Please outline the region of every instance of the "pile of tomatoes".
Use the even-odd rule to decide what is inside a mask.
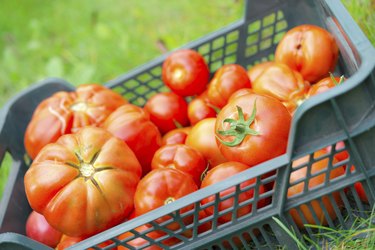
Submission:
[[[33,211],[26,225],[26,231],[28,236],[52,247],[62,249],[107,229],[172,202],[201,188],[207,187],[286,152],[291,121],[295,111],[302,102],[311,97],[341,84],[344,78],[328,76],[335,68],[339,52],[333,36],[323,29],[312,25],[300,25],[288,31],[277,47],[274,61],[259,63],[248,70],[237,64],[222,65],[211,78],[209,68],[203,56],[194,50],[182,49],[172,52],[165,60],[162,67],[162,80],[171,91],[154,94],[143,107],[135,106],[113,91],[97,84],[80,85],[74,92],[59,92],[43,101],[36,109],[25,133],[25,149],[33,161],[24,178],[26,194]],[[255,192],[259,195],[274,187],[259,185],[258,190],[250,189],[240,194],[236,202],[241,202],[253,198]],[[239,208],[236,214],[228,213],[218,218],[218,223],[229,223],[234,215],[239,217],[251,212],[252,208],[251,204]],[[234,198],[219,201],[217,209],[221,211],[233,207]],[[214,213],[214,206],[205,206],[198,216],[204,218]],[[306,175],[306,167],[292,173],[291,182]],[[328,162],[313,163],[312,172],[327,168]],[[302,184],[288,191],[288,197],[303,192]],[[127,243],[135,247],[145,244],[145,240],[137,238]],[[330,173],[332,178],[344,174],[343,168],[337,168]],[[151,239],[163,236],[163,232],[153,231],[147,234]],[[200,232],[211,230],[209,222],[198,227]],[[216,199],[212,195],[201,200],[202,206]],[[236,191],[234,187],[223,191],[219,195],[223,197]],[[255,178],[241,184],[241,189],[254,184]],[[166,226],[172,230],[178,230],[181,224],[171,223]],[[166,245],[176,244],[180,240],[172,238],[164,241]],[[291,213],[297,224],[303,227],[297,213]],[[325,217],[316,206],[317,215],[324,223]],[[182,213],[195,208],[193,204],[181,209]],[[118,238],[123,239],[134,235],[128,231]],[[324,177],[314,180],[314,185],[323,184]],[[135,229],[140,232],[149,229],[148,224]],[[192,223],[193,217],[185,217],[183,223]],[[168,220],[170,216],[158,218],[158,223]],[[267,205],[266,201],[260,200],[259,207]],[[307,159],[301,159],[296,165],[306,163]],[[324,150],[315,154],[324,154]]]

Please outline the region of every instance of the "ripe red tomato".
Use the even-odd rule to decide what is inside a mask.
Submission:
[[[237,64],[226,64],[217,70],[213,78],[210,82],[208,88],[208,93],[207,93],[209,101],[216,107],[221,108],[226,105],[231,94],[238,90],[242,88],[251,88],[251,83],[246,70],[241,66]]]
[[[243,171],[250,167],[246,165],[238,162],[225,162],[208,171],[207,175],[205,177],[202,182],[201,188],[203,188],[217,183]],[[222,211],[234,207],[235,197],[227,198],[223,198],[236,192],[236,187],[234,186],[232,187],[220,192],[220,197],[222,200],[218,201],[218,211]],[[254,196],[254,188],[250,189],[239,194],[238,197],[237,204],[253,198]],[[246,215],[252,211],[252,204],[248,204],[238,209],[236,214],[236,218]],[[231,221],[234,213],[230,212],[218,218],[218,222],[223,223]],[[240,184],[240,188],[241,190],[256,183],[256,179],[254,178]],[[215,195],[213,195],[203,199],[201,202],[202,205],[215,201]],[[211,205],[206,208],[205,212],[210,215],[214,214],[215,206]],[[259,195],[265,192],[265,188],[261,185],[257,188]],[[257,207],[260,208],[266,204],[264,199],[258,201]]]
[[[157,126],[162,134],[164,134],[171,130],[176,128],[180,126],[184,127],[189,125],[187,110],[188,105],[184,98],[172,92],[161,92],[163,93],[158,93],[151,97],[145,104],[144,109],[150,114],[150,118],[153,123]]]
[[[365,189],[363,187],[362,183],[358,182],[357,181],[354,185],[354,187],[358,195],[361,200],[362,201],[367,203],[369,202],[367,197]],[[351,172],[354,172],[355,170],[355,166],[351,166]]]
[[[213,105],[209,103],[209,100],[207,96],[207,91],[203,92],[203,93],[192,100],[190,102],[188,105],[188,117],[191,125],[193,125],[197,123],[197,122],[206,118],[212,117],[216,117],[217,113],[217,109]]]
[[[161,133],[157,127],[150,119],[149,114],[139,107],[131,104],[127,104],[118,108],[110,115],[108,117],[104,123],[103,127],[117,137],[123,140],[133,151],[142,166],[142,170],[143,176],[151,170],[151,163],[153,156],[157,149],[159,149],[161,145]]]
[[[338,47],[334,38],[328,31],[318,26],[305,24],[306,25],[300,25],[291,29],[286,33],[277,46],[275,53],[275,61],[281,63],[285,63],[292,69],[300,72],[305,80],[313,83],[325,77],[334,70],[337,62],[339,51]]]
[[[311,85],[301,77],[303,76],[298,72],[289,68],[287,65],[280,63],[274,63],[267,66],[258,76],[254,82],[252,82],[252,87],[254,92],[260,94],[268,95],[273,97],[277,99],[283,103],[287,108],[291,114],[292,114],[299,105],[306,99],[306,95]]]
[[[290,125],[291,121],[291,115],[283,104],[276,99],[268,96],[252,93],[239,96],[229,103],[220,111],[216,120],[215,130],[219,151],[230,161],[237,161],[252,166],[273,158],[286,152]]]
[[[39,104],[34,112],[31,120],[28,125],[25,133],[24,142],[26,151],[33,160],[40,150],[49,143],[54,142],[62,135],[76,132],[79,129],[87,125],[98,126],[102,125],[107,116],[120,106],[128,102],[122,96],[103,86],[95,84],[80,85],[74,92],[65,92],[61,91],[56,93]]]
[[[25,174],[24,180],[27,199],[34,210],[44,215],[49,224],[66,235],[77,237],[86,237],[97,233],[124,221],[133,209],[133,199],[136,187],[140,179],[142,170],[136,157],[129,147],[125,143],[102,128],[86,127],[73,134],[61,136],[56,143],[49,144],[42,149]]]
[[[150,250],[160,250],[164,249],[157,245],[152,245],[151,242],[141,237],[138,237],[131,232],[126,232],[119,236],[118,239],[123,241],[131,237],[135,237],[135,238],[131,240],[126,242],[126,245],[127,244],[138,249],[144,246],[149,245],[148,247],[141,249]],[[147,225],[143,225],[141,226],[134,229],[134,230],[140,233],[145,235],[149,238],[155,240],[156,240],[166,235],[163,231],[159,231],[155,230],[145,233],[146,230],[150,230],[150,227]],[[167,246],[172,246],[179,242],[180,242],[180,240],[174,237],[172,237],[165,240],[162,240],[161,243]],[[121,250],[130,249],[124,246],[118,246],[117,250]]]
[[[307,97],[308,98],[315,95],[322,93],[332,88],[341,84],[345,80],[344,77],[337,77],[329,76],[331,77],[326,77],[317,82],[318,83],[313,84],[308,92]]]
[[[200,152],[205,158],[209,164],[209,168],[212,168],[221,163],[228,161],[223,155],[220,151],[216,142],[215,135],[215,126],[216,118],[207,118],[200,121],[192,127],[191,131],[187,137],[185,144],[195,149]]]
[[[327,157],[313,163],[311,167],[311,174],[316,174],[321,172],[321,174],[311,178],[308,183],[308,188],[311,189],[317,186],[324,184],[326,180],[327,170],[329,161],[329,158]],[[322,225],[326,225],[327,221],[322,208],[318,200],[312,200],[310,203],[314,211]],[[305,179],[307,175],[307,166],[291,172],[290,181],[291,185],[301,179]],[[304,188],[305,182],[301,182],[290,187],[289,187],[287,195],[289,198],[300,194],[304,192]],[[337,217],[334,209],[328,196],[322,196],[322,202],[328,213],[329,217],[333,220]],[[299,208],[306,220],[308,224],[317,224],[308,206],[302,204]],[[291,209],[290,213],[297,226],[300,228],[304,227],[303,221],[296,209]],[[329,179],[331,180],[339,177],[345,174],[343,167],[339,167],[330,171]],[[308,155],[293,162],[293,168],[309,163],[309,155]],[[319,150],[314,153],[314,160],[328,153],[326,150]],[[336,192],[332,194],[338,206],[342,203],[339,192]],[[338,163],[337,159],[333,158],[332,165]]]
[[[172,168],[177,169],[190,175],[198,186],[200,185],[201,181],[201,177],[205,170],[207,166],[206,160],[202,154],[198,151],[191,147],[187,145],[181,144],[164,145],[156,151],[152,160],[152,169],[163,168]]]
[[[247,72],[251,82],[254,82],[259,75],[267,68],[275,64],[275,62],[271,61],[267,61],[265,62],[259,63],[249,68],[249,70]]]
[[[251,93],[255,93],[254,92],[252,88],[244,88],[240,89],[233,93],[228,100],[228,104],[229,103],[233,100],[240,96]]]
[[[44,217],[44,216],[34,211],[32,211],[28,217],[27,221],[26,222],[26,235],[30,238],[48,246],[52,248],[55,248],[60,241],[61,237],[62,237],[62,233],[51,227]]]
[[[153,170],[141,179],[137,187],[134,199],[135,214],[138,216],[170,203],[186,195],[196,191],[198,188],[191,176],[181,171],[170,168],[159,168]],[[176,230],[180,228],[179,222],[173,222],[165,226],[171,230]],[[157,223],[161,223],[172,218],[169,214],[156,220]],[[180,212],[182,214],[191,210],[194,208],[194,204],[181,209]],[[188,216],[182,219],[183,223],[189,224],[193,220],[192,216]]]
[[[191,127],[189,126],[190,127],[186,127],[178,128],[174,129],[166,133],[162,138],[162,145],[177,144],[185,144],[186,139],[189,133],[190,133]]]
[[[162,68],[162,79],[165,84],[174,92],[179,95],[184,96],[190,96],[197,95],[201,93],[205,90],[209,80],[210,72],[208,67],[203,56],[197,52],[193,50],[189,49],[181,49],[171,53],[166,59],[163,63]]]
[[[337,153],[335,153],[334,157],[340,162],[341,162],[349,158],[349,154],[347,150],[343,150],[345,147],[345,143],[342,141],[340,141],[336,143],[335,147],[335,151],[341,151]],[[329,152],[331,152],[333,150],[332,147],[333,146],[329,146],[325,149]],[[344,170],[346,167],[346,165],[344,165]]]

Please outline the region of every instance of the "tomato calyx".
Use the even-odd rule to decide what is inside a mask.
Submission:
[[[70,166],[79,170],[79,175],[76,177],[82,177],[86,180],[84,181],[91,180],[95,185],[95,181],[93,178],[95,174],[96,173],[100,171],[107,170],[112,167],[107,167],[95,168],[94,164],[99,155],[100,151],[97,151],[89,162],[84,161],[80,155],[76,152],[75,154],[79,161],[79,164],[77,164],[70,162],[65,163]]]
[[[337,82],[337,81],[332,73],[330,73],[330,77],[332,81],[335,85],[336,86],[341,85],[345,78],[344,75],[340,76],[339,82]]]
[[[223,121],[224,124],[225,122],[230,124],[230,129],[226,130],[227,131],[219,130],[218,129],[217,133],[223,136],[234,136],[233,140],[229,142],[223,140],[217,136],[216,136],[219,141],[226,146],[233,147],[239,145],[244,139],[247,135],[257,135],[261,134],[259,132],[255,130],[250,128],[250,125],[254,122],[256,114],[256,99],[254,102],[254,106],[252,112],[252,113],[248,120],[245,120],[243,112],[241,107],[237,106],[238,118],[238,120],[228,118]]]
[[[175,201],[175,198],[173,197],[168,197],[164,202],[165,205],[169,204]]]

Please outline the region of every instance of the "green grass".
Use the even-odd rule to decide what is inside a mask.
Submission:
[[[61,77],[76,85],[88,82],[105,82],[162,54],[165,49],[173,49],[237,20],[242,16],[244,1],[222,0],[207,1],[195,0],[163,1],[158,0],[138,1],[97,1],[85,0],[79,1],[69,0],[65,1],[19,0],[1,0],[1,11],[10,15],[0,15],[0,83],[1,87],[0,106],[12,95],[31,84],[48,76],[54,76]]]
[[[372,211],[369,212],[370,216],[366,218],[357,217],[351,228],[347,229],[337,228],[333,229],[328,227],[316,225],[304,225],[319,232],[314,236],[319,240],[320,244],[304,235],[303,239],[298,238],[291,228],[284,224],[277,218],[273,217],[274,221],[292,238],[297,245],[298,249],[302,250],[315,249],[319,250],[328,249],[334,250],[369,249],[375,249],[375,226],[374,222],[375,216],[375,206]],[[285,247],[280,245],[281,249],[285,249]]]

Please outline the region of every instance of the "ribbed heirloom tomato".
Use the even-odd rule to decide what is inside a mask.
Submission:
[[[102,128],[86,127],[73,134],[63,135],[54,143],[49,144],[42,149],[26,173],[24,179],[26,195],[30,205],[34,210],[44,215],[50,225],[68,236],[83,237],[92,235],[109,228],[123,221],[133,209],[133,200],[136,187],[140,179],[142,169],[135,155],[125,143]]]
[[[69,92],[61,91],[56,93],[39,104],[34,112],[31,120],[28,125],[25,133],[24,142],[25,148],[30,157],[34,159],[40,150],[49,143],[54,142],[62,135],[75,132],[82,127],[90,125],[95,126],[100,126],[108,116],[111,113],[120,106],[128,102],[123,97],[115,92],[103,86],[96,84],[85,84],[78,87],[75,91]]]
[[[141,215],[170,203],[199,189],[191,176],[179,170],[170,168],[157,168],[159,169],[154,169],[141,179],[137,187],[134,199],[135,216]],[[176,230],[180,228],[180,222],[172,222],[165,226],[171,230]],[[182,214],[191,210],[194,208],[194,204],[181,208],[180,213]],[[182,223],[186,224],[190,224],[193,218],[192,216],[187,216],[181,219]],[[166,215],[156,220],[157,223],[161,223],[172,218],[170,215]]]
[[[156,151],[152,160],[152,169],[163,168],[174,168],[191,175],[197,185],[199,186],[201,182],[201,177],[205,170],[207,166],[206,160],[202,154],[198,151],[191,147],[187,145],[181,144],[172,144],[163,146]]]
[[[286,152],[290,125],[291,121],[291,115],[283,104],[278,100],[272,97],[249,92],[232,99],[219,113],[216,119],[215,130],[219,151],[230,161],[237,161],[252,166],[273,158]]]
[[[293,113],[295,110],[306,98],[307,93],[310,87],[309,83],[303,79],[302,75],[298,72],[289,68],[286,64],[278,63],[270,63],[264,69],[257,77],[252,83],[252,88],[255,93],[267,95],[271,96],[279,100],[286,106],[290,113]]]
[[[154,153],[161,147],[161,133],[157,127],[150,119],[149,114],[140,107],[130,104],[125,104],[117,109],[110,115],[108,117],[104,123],[103,127],[117,137],[123,140],[133,151],[142,166],[143,172],[142,170],[143,176],[151,170],[151,163]]]
[[[240,65],[236,64],[227,64],[224,65],[216,71],[213,78],[209,83],[207,95],[210,103],[219,108],[222,108],[227,102],[231,94],[238,90],[242,88],[251,88],[251,83],[246,70]]]

